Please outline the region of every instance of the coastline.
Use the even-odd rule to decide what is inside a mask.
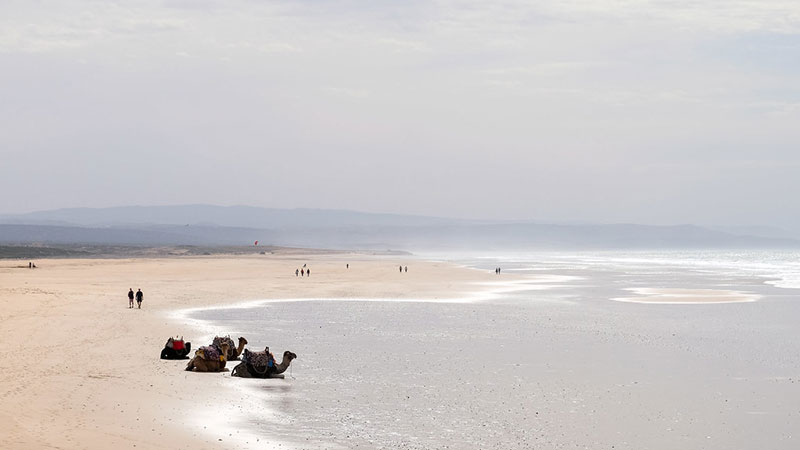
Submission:
[[[5,305],[0,314],[0,332],[9,337],[1,353],[2,391],[6,400],[0,407],[0,446],[7,449],[45,447],[107,448],[113,446],[144,448],[203,448],[238,447],[259,438],[228,427],[227,417],[241,411],[249,395],[234,385],[227,374],[197,374],[184,372],[185,361],[160,361],[157,355],[169,335],[182,335],[197,348],[210,333],[197,323],[185,320],[187,310],[255,304],[265,301],[324,298],[339,299],[391,299],[395,301],[454,301],[492,290],[495,275],[450,264],[397,256],[287,254],[272,256],[223,256],[143,259],[68,259],[38,260],[36,270],[20,269],[17,260],[0,263],[0,289]],[[142,310],[128,310],[126,294],[128,287],[146,292]],[[306,264],[316,269],[311,278],[294,277],[294,267]],[[397,273],[398,265],[410,266],[409,273]],[[256,445],[265,448],[263,439]]]
[[[797,424],[793,417],[796,362],[790,349],[798,334],[790,321],[797,311],[796,295],[765,284],[765,278],[726,272],[667,276],[646,266],[638,272],[576,269],[574,264],[548,272],[505,268],[502,278],[488,270],[394,255],[302,255],[184,257],[118,260],[38,260],[34,271],[12,261],[0,265],[0,331],[4,336],[0,414],[0,447],[5,448],[312,448],[487,448],[491,442],[509,448],[596,446],[621,448],[670,447],[715,437],[719,449],[756,441],[739,426],[755,419],[750,411],[764,411],[758,426],[774,435],[789,436]],[[251,349],[292,350],[299,357],[284,381],[230,379],[229,373],[204,374],[183,372],[185,361],[161,361],[156,357],[168,336],[182,335],[196,347],[206,344],[215,333],[247,337]],[[747,293],[762,296],[766,301],[716,307],[627,305],[614,300],[624,294],[669,294],[682,300]],[[145,291],[144,309],[128,310],[127,287]],[[313,278],[294,276],[294,267],[311,266]],[[334,370],[345,356],[351,370]],[[729,399],[724,410],[716,407],[719,398]],[[621,432],[614,427],[619,422],[632,425]],[[632,401],[632,407],[619,407],[622,398]],[[495,400],[514,397],[513,404]],[[230,308],[251,308],[245,314]],[[632,285],[681,287],[623,287]]]

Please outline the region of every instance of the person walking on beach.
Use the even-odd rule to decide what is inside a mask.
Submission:
[[[134,306],[134,293],[132,290],[132,288],[131,287],[128,293],[129,305],[129,309],[132,309]]]
[[[299,269],[295,269],[297,270],[295,271],[296,277],[299,276]]]
[[[401,274],[403,271],[403,267],[401,266],[399,266],[399,270]]]
[[[307,268],[306,271],[306,275],[309,276],[310,276],[310,268]]]
[[[408,268],[406,265],[404,268],[404,272],[406,272],[407,274]]]
[[[143,300],[143,294],[141,290],[142,289],[138,289],[135,296],[138,305],[138,309],[141,309],[141,304]]]
[[[305,269],[300,269],[300,272],[301,276],[305,276]]]

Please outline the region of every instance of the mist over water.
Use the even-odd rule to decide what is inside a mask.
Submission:
[[[268,345],[277,355],[288,348],[299,356],[286,380],[236,380],[263,394],[264,407],[281,412],[281,420],[249,422],[258,432],[293,442],[300,448],[583,448],[650,449],[700,448],[714,449],[751,448],[794,449],[793,435],[800,426],[800,356],[793,345],[799,340],[800,291],[788,288],[798,278],[798,253],[754,252],[618,252],[461,255],[448,260],[491,272],[499,265],[498,287],[502,287],[508,273],[532,275],[529,288],[499,293],[491,299],[470,303],[381,302],[320,300],[277,302],[251,308],[197,312],[193,317],[210,321],[217,330],[245,335],[254,349]],[[673,305],[620,303],[610,299],[632,295],[631,288],[730,290],[758,294],[761,300],[750,303]]]
[[[754,289],[761,289],[764,283],[784,288],[800,288],[800,251],[744,250],[634,250],[628,251],[524,252],[471,256],[466,254],[451,256],[433,253],[416,253],[422,257],[456,262],[467,266],[491,270],[495,267],[500,267],[506,272],[526,274],[578,274],[589,270],[594,278],[606,273],[614,279],[614,285],[622,287],[695,287],[699,288],[718,287],[726,285],[750,287]]]

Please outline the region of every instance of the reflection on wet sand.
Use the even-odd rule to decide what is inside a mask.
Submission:
[[[700,304],[753,302],[758,300],[762,296],[752,293],[734,290],[700,289],[662,288],[627,288],[626,290],[637,294],[637,296],[631,297],[612,298],[616,301],[635,303],[668,304]]]

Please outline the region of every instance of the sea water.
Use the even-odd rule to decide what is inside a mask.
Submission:
[[[279,359],[284,349],[299,355],[284,380],[230,380],[250,388],[275,415],[243,414],[241,426],[301,448],[498,448],[728,449],[733,448],[796,449],[800,424],[800,330],[800,291],[795,288],[800,277],[800,254],[791,252],[639,252],[616,252],[456,255],[425,255],[491,272],[499,266],[498,288],[507,273],[531,275],[531,284],[498,291],[497,295],[465,303],[315,300],[272,302],[247,308],[200,311],[192,315],[218,330],[247,336],[251,349],[269,345]],[[641,304],[612,301],[630,295],[633,288],[732,290],[759,295],[758,302],[714,304]]]

